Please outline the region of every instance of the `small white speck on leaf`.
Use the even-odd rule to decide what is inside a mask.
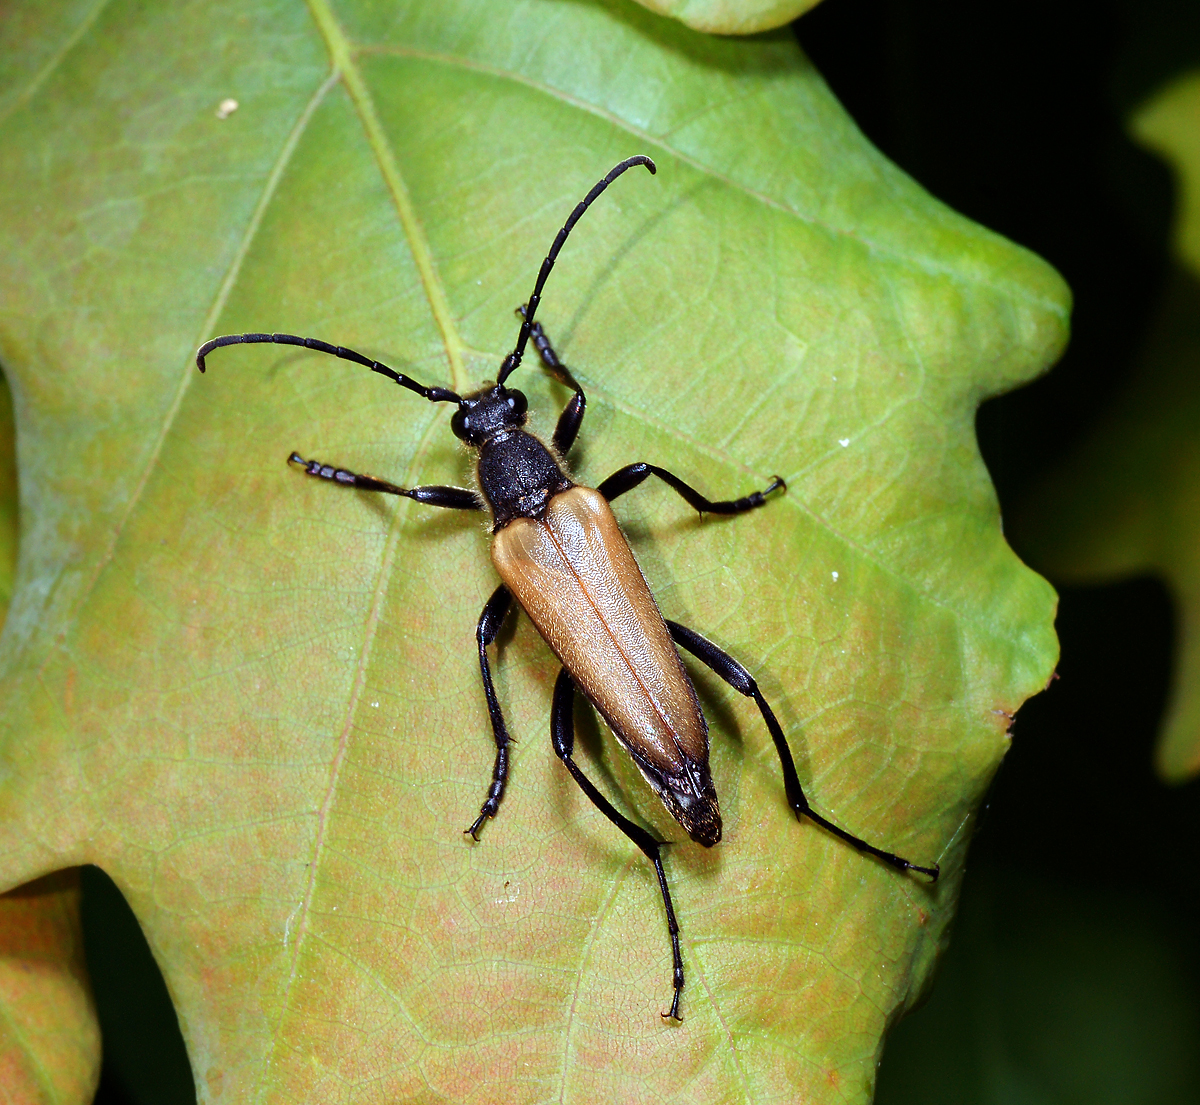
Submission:
[[[239,105],[238,100],[231,98],[225,98],[220,103],[217,108],[215,113],[217,118],[221,120],[227,119],[234,112],[238,109]]]
[[[377,708],[379,707],[379,703],[380,702],[376,701],[370,704],[373,708]]]
[[[283,940],[284,947],[287,948],[289,944],[292,925],[303,905],[302,899],[296,905],[286,919],[285,924]]]
[[[832,578],[834,582],[837,582],[839,578],[839,573],[836,571],[832,571]]]
[[[838,440],[839,445],[845,448],[850,444],[850,438],[842,438]]]

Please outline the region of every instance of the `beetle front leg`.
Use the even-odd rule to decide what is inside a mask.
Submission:
[[[653,474],[664,481],[695,509],[702,514],[706,512],[725,515],[745,512],[764,505],[767,496],[777,489],[787,489],[782,477],[775,476],[765,489],[734,500],[711,501],[674,474],[662,468],[643,462],[638,462],[623,467],[602,482],[597,489],[610,502],[619,496],[636,487]]]
[[[806,817],[862,852],[873,856],[901,871],[913,870],[929,876],[935,882],[940,874],[940,866],[923,867],[890,852],[880,849],[849,833],[813,810],[802,790],[788,743],[779,722],[747,669],[707,639],[685,626],[668,620],[667,627],[676,644],[688,651],[743,695],[754,699],[773,739],[781,764],[787,799],[798,820]]]
[[[511,606],[512,597],[506,586],[500,585],[485,604],[477,626],[477,642],[480,667],[487,705],[497,749],[491,784],[477,819],[463,832],[478,841],[477,833],[484,821],[495,816],[503,797],[507,780],[509,765],[508,745],[513,741],[507,730],[491,676],[486,650],[494,641]]]
[[[559,359],[541,324],[535,321],[530,329],[530,338],[546,369],[555,379],[573,389],[575,394],[561,413],[552,439],[553,445],[560,456],[565,457],[575,441],[582,423],[586,407],[586,397],[581,386],[567,367]],[[517,308],[518,315],[525,318],[526,306]]]
[[[553,695],[551,722],[551,733],[554,749],[578,785],[597,808],[640,849],[654,865],[666,913],[672,947],[673,969],[673,998],[670,1010],[660,1016],[681,1022],[679,1007],[684,978],[678,926],[661,858],[661,847],[665,842],[658,841],[648,832],[620,814],[583,773],[573,759],[574,733],[573,705],[576,687],[565,667],[560,671]]]
[[[404,488],[372,476],[359,474],[314,460],[306,460],[294,451],[288,458],[288,464],[300,466],[306,475],[330,481],[342,486],[407,497],[429,505],[457,509],[478,511],[483,508],[475,492],[468,489],[444,486],[431,486]]]

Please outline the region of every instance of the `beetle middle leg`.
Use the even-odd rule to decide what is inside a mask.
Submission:
[[[464,832],[477,841],[477,833],[484,821],[495,816],[504,795],[509,769],[508,745],[513,741],[508,732],[491,676],[486,649],[496,638],[511,606],[512,595],[502,583],[490,597],[481,614],[476,632],[480,667],[487,705],[497,750],[493,771],[492,781],[478,817]]]
[[[578,785],[597,808],[636,845],[654,865],[666,913],[673,957],[673,998],[670,1010],[659,1015],[681,1022],[679,1007],[684,978],[678,926],[661,858],[661,848],[664,843],[657,840],[647,831],[620,814],[584,774],[572,757],[575,737],[573,709],[576,686],[565,668],[560,671],[553,695],[551,722],[551,733],[554,749]]]
[[[643,462],[636,462],[620,469],[602,482],[597,489],[610,501],[638,486],[650,476],[655,475],[666,483],[696,510],[702,514],[706,512],[725,515],[745,512],[764,505],[768,495],[779,489],[787,489],[782,477],[775,476],[765,489],[734,500],[711,501],[668,470]]]
[[[940,874],[939,866],[923,867],[897,855],[874,846],[848,832],[814,811],[805,796],[799,781],[791,751],[779,722],[747,669],[718,647],[694,631],[678,623],[667,620],[667,627],[676,644],[688,651],[743,695],[754,699],[770,732],[780,760],[787,799],[798,820],[807,817],[861,852],[875,857],[901,871],[913,870],[929,876],[935,882]]]
[[[342,486],[402,496],[433,506],[476,511],[482,510],[482,505],[474,492],[468,489],[434,485],[410,488],[404,488],[372,476],[359,474],[314,460],[306,460],[294,451],[288,458],[288,464],[300,466],[306,475],[330,481]]]

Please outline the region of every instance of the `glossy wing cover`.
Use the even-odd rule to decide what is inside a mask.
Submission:
[[[694,690],[663,619],[607,501],[597,490],[575,486],[552,497],[543,519],[516,518],[494,535],[491,555],[500,576],[574,680],[603,717],[666,806],[694,840],[709,847],[721,839],[720,811],[708,764],[708,729]]]

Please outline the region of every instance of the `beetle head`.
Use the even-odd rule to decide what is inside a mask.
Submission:
[[[476,448],[492,438],[523,426],[526,422],[527,400],[523,392],[497,384],[465,397],[460,400],[458,409],[452,417],[451,428],[456,436]]]

